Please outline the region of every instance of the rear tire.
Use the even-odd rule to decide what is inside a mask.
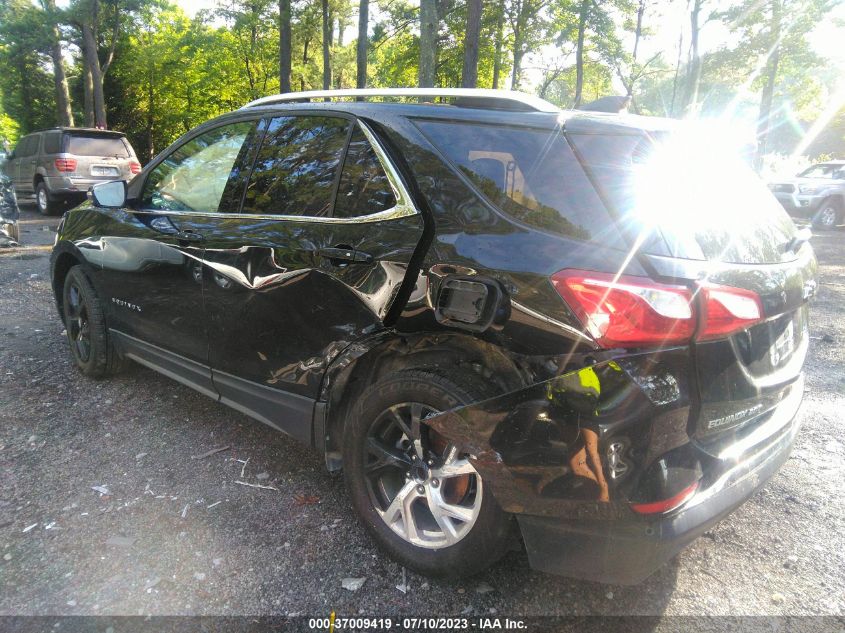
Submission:
[[[121,359],[110,338],[106,325],[103,307],[90,281],[80,265],[70,268],[65,279],[62,305],[67,338],[74,363],[84,375],[94,378],[100,378],[117,373],[121,367]]]
[[[380,547],[401,564],[420,573],[437,577],[461,577],[478,573],[496,562],[507,550],[513,527],[512,517],[503,511],[468,460],[454,447],[419,421],[429,414],[472,403],[490,395],[487,388],[473,375],[446,377],[429,371],[407,370],[392,374],[371,385],[358,397],[346,422],[343,449],[345,480],[356,512],[365,527]]]
[[[823,229],[833,229],[842,222],[842,204],[834,199],[828,199],[823,202],[819,210],[812,219],[812,224],[814,228]]]
[[[56,215],[61,209],[61,202],[52,199],[43,180],[37,184],[35,194],[37,210],[43,215],[48,216]]]

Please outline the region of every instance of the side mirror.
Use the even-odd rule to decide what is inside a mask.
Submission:
[[[95,206],[107,208],[119,208],[125,206],[127,195],[127,183],[123,180],[115,180],[106,182],[92,186],[89,191],[92,200]]]

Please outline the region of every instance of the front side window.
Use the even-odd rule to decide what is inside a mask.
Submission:
[[[318,116],[285,116],[273,118],[270,122],[263,142],[258,152],[242,208],[244,214],[327,216],[331,211],[335,180],[348,135],[350,122],[342,118]]]
[[[208,131],[192,139],[180,146],[151,171],[144,187],[141,204],[144,209],[168,211],[217,212],[225,189],[245,141],[257,124],[253,121],[245,121],[225,125]]]
[[[390,209],[397,203],[391,185],[374,149],[361,129],[356,126],[347,149],[335,204],[334,216],[344,218],[368,215]]]

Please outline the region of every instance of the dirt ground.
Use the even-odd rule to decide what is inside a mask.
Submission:
[[[24,208],[21,224],[22,248],[0,250],[0,615],[127,614],[283,615],[374,614],[569,615],[598,614],[699,615],[834,615],[842,631],[845,603],[845,318],[845,230],[822,234],[812,239],[821,264],[821,287],[812,310],[812,336],[802,430],[791,458],[773,480],[748,502],[639,587],[619,587],[580,582],[530,571],[524,553],[514,552],[483,575],[463,582],[439,582],[407,572],[380,553],[356,521],[341,479],[326,473],[317,457],[291,439],[145,368],[134,366],[114,380],[95,382],[74,371],[49,287],[49,251],[57,222]],[[353,592],[341,587],[344,578],[365,578],[362,588]],[[238,485],[237,480],[274,487],[275,491]],[[227,449],[203,458],[193,458],[221,446]]]

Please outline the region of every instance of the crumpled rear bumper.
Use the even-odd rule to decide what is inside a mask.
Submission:
[[[798,424],[792,423],[779,437],[751,456],[747,456],[724,473],[721,482],[696,494],[688,504],[668,516],[650,520],[637,516],[617,521],[549,519],[535,516],[517,515],[531,566],[537,570],[595,581],[616,584],[636,584],[648,577],[693,541],[742,504],[770,479],[788,458],[798,429]]]
[[[699,445],[690,426],[689,349],[679,348],[601,362],[504,395],[434,416],[424,422],[464,450],[502,508],[516,515],[532,567],[543,571],[608,583],[631,584],[642,580],[743,502],[770,478],[787,458],[798,429],[795,416],[803,396],[803,376],[796,380],[783,398],[743,432],[729,433],[722,444]],[[630,503],[669,498],[696,481],[699,489],[678,509],[659,516],[634,513]]]

